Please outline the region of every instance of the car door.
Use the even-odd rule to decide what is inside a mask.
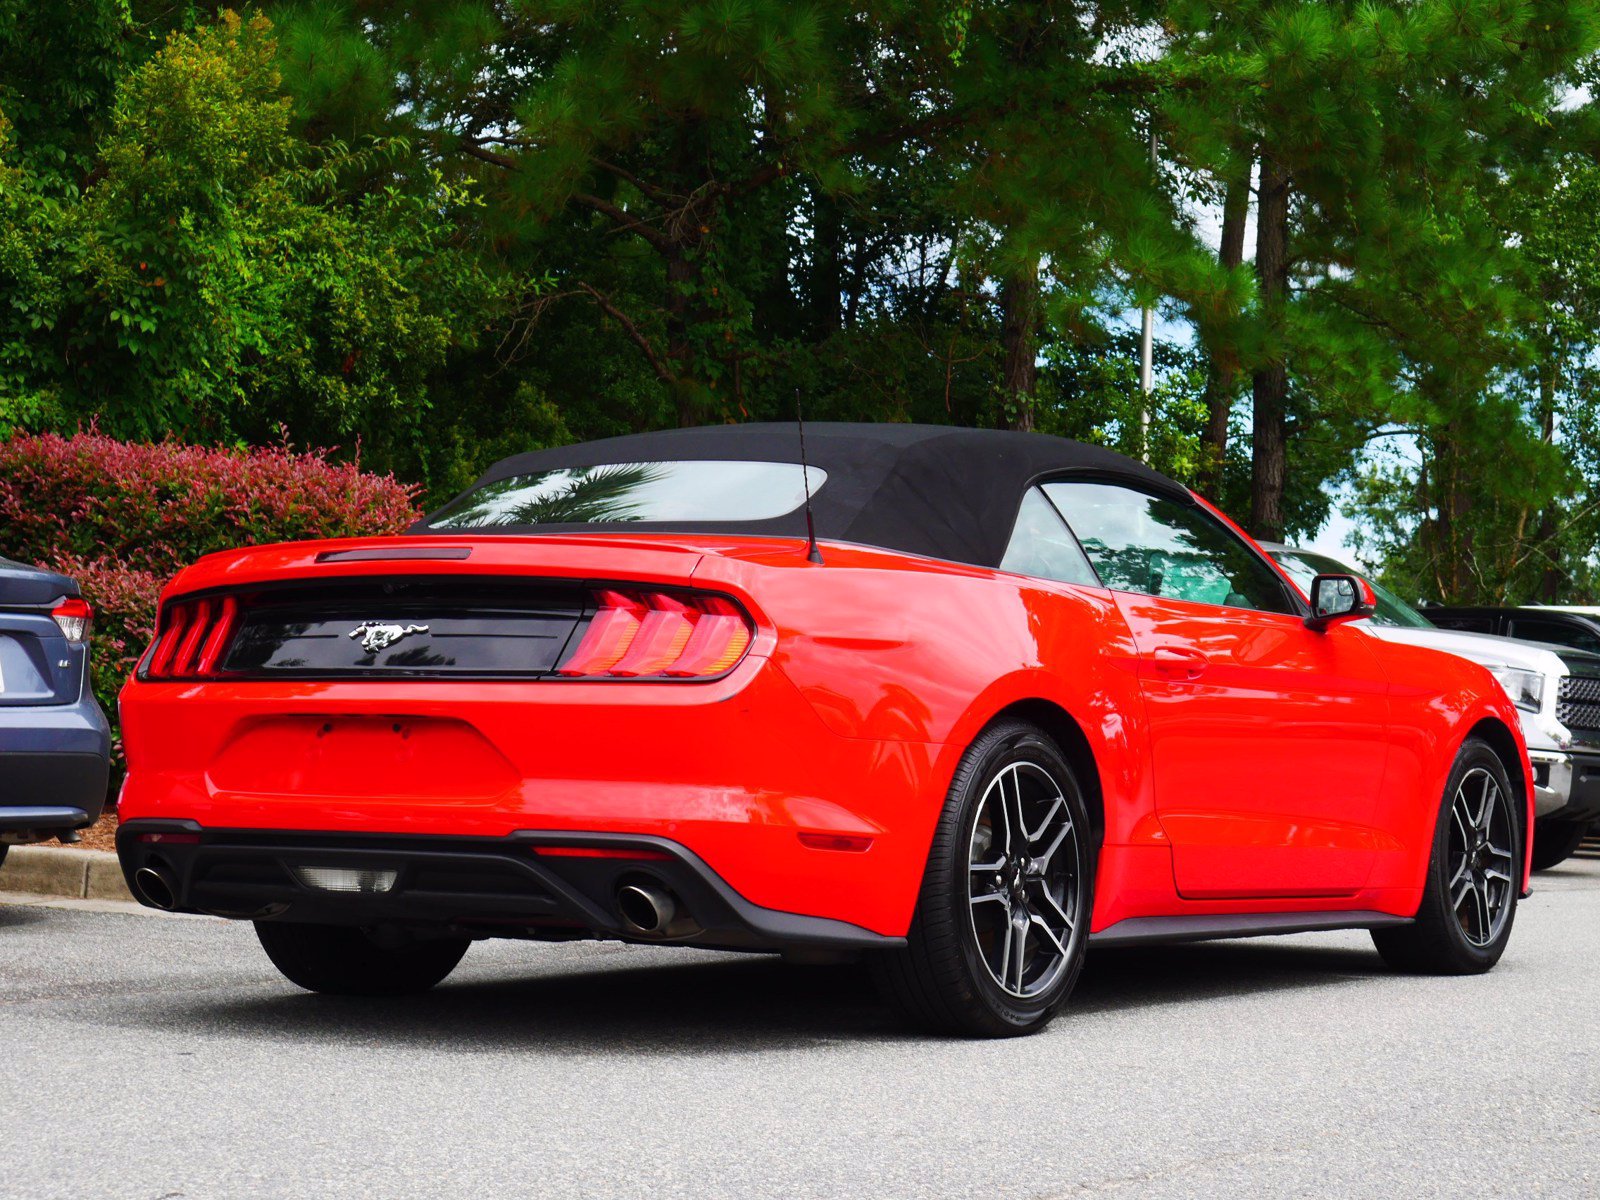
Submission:
[[[1508,632],[1509,637],[1563,646],[1600,654],[1600,636],[1583,622],[1563,616],[1524,615],[1519,613],[1511,617]]]
[[[1319,633],[1305,627],[1302,603],[1276,571],[1226,524],[1195,502],[1104,482],[1055,481],[1042,488],[1072,528],[1103,583],[1113,590],[1137,645],[1159,820],[1171,846],[1177,889],[1186,899],[1347,896],[1364,886],[1384,836],[1382,792],[1387,752],[1388,688],[1375,642],[1366,632],[1345,625]]]

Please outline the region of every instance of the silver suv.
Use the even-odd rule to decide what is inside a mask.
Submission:
[[[1532,856],[1534,870],[1555,866],[1575,853],[1589,828],[1589,819],[1573,820],[1568,815],[1588,802],[1575,791],[1575,776],[1588,773],[1575,771],[1574,738],[1556,714],[1559,699],[1574,686],[1600,691],[1600,654],[1493,635],[1441,629],[1397,596],[1373,582],[1378,604],[1373,618],[1359,623],[1377,637],[1441,650],[1479,663],[1493,672],[1519,711],[1535,784],[1535,825]],[[1272,543],[1260,545],[1304,591],[1317,573],[1363,573],[1325,554]]]

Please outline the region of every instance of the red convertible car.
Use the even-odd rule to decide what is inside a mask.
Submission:
[[[155,907],[253,920],[267,953],[290,981],[318,991],[372,994],[421,990],[443,979],[475,938],[609,938],[746,950],[865,951],[889,998],[922,1025],[980,1035],[1021,1034],[1042,1027],[1072,989],[1088,946],[1366,927],[1392,966],[1450,974],[1488,970],[1502,954],[1525,883],[1531,784],[1515,708],[1484,668],[1434,651],[1376,640],[1361,625],[1373,597],[1355,576],[1319,575],[1308,599],[1228,520],[1179,484],[1110,451],[1040,435],[889,425],[744,425],[643,434],[514,457],[402,537],[263,546],[201,559],[164,592],[157,636],[121,697],[129,773],[120,803],[119,855],[134,892]]]

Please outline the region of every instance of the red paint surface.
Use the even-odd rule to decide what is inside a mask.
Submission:
[[[1159,600],[844,545],[824,545],[826,565],[808,564],[803,541],[643,535],[369,540],[270,546],[205,558],[178,577],[165,596],[290,579],[409,574],[562,578],[640,586],[690,584],[736,597],[757,625],[748,655],[717,681],[336,682],[129,682],[121,701],[130,771],[120,815],[192,819],[205,827],[491,836],[532,829],[652,834],[681,841],[753,903],[903,935],[910,921],[935,823],[960,754],[983,727],[1013,703],[1046,704],[1081,731],[1091,750],[1105,819],[1093,927],[1136,916],[1351,908],[1409,915],[1416,910],[1444,778],[1462,741],[1479,721],[1499,722],[1521,747],[1515,711],[1485,670],[1445,654],[1376,641],[1352,626],[1315,634],[1295,618]],[[471,545],[468,559],[317,563],[319,551],[433,544]]]

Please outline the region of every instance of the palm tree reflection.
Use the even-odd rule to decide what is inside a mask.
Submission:
[[[437,528],[474,528],[497,525],[535,525],[632,522],[644,519],[638,492],[665,477],[665,463],[607,464],[551,471],[534,476],[516,476],[486,484],[463,499],[460,507],[445,512],[432,523]]]

